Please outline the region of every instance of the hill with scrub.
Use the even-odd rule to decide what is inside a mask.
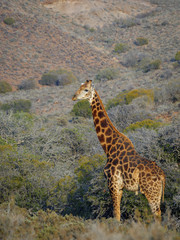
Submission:
[[[179,239],[180,185],[179,173],[180,131],[179,117],[180,99],[180,34],[179,28],[180,20],[180,2],[176,0],[170,2],[166,0],[110,1],[101,0],[93,1],[39,1],[8,1],[2,0],[0,4],[0,47],[1,58],[0,73],[0,178],[0,239],[146,239]],[[102,169],[106,163],[106,158],[97,138],[93,124],[89,103],[85,101],[73,102],[72,97],[75,92],[86,79],[92,79],[110,118],[117,129],[130,138],[139,154],[157,163],[164,171],[166,175],[165,202],[161,204],[162,216],[162,225],[155,224],[145,197],[140,192],[137,196],[132,192],[124,191],[121,206],[121,224],[112,219],[112,203]]]

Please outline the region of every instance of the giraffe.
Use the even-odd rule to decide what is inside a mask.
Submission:
[[[134,191],[137,195],[139,190],[147,199],[154,217],[156,221],[161,221],[161,209],[160,211],[161,197],[164,202],[165,175],[162,169],[153,161],[148,160],[142,157],[136,152],[134,147],[132,143],[128,137],[118,131],[113,125],[107,114],[99,95],[92,85],[92,80],[86,80],[85,84],[82,84],[75,94],[72,99],[73,101],[81,99],[87,99],[91,106],[93,118],[97,136],[103,149],[107,156],[107,162],[104,168],[104,172],[106,179],[107,177],[108,186],[113,203],[113,213],[115,218],[120,222],[120,205],[124,187],[126,190]]]

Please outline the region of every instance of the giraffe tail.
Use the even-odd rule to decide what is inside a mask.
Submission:
[[[162,202],[164,202],[164,198],[165,184],[165,177],[163,175],[162,180]]]

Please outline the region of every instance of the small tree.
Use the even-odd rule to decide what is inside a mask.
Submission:
[[[12,90],[12,88],[10,84],[4,81],[1,81],[0,84],[0,93],[2,93],[11,92]]]

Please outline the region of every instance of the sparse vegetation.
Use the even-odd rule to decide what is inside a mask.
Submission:
[[[30,100],[18,99],[20,100],[11,101],[13,102],[5,103],[1,104],[0,109],[4,111],[7,111],[12,110],[14,112],[21,112],[21,111],[25,112],[29,112],[31,107],[31,102]]]
[[[138,47],[139,46],[147,45],[149,41],[147,40],[149,39],[142,37],[140,37],[136,39],[135,43]]]
[[[142,127],[150,129],[155,129],[162,126],[163,124],[163,123],[149,119],[146,119],[140,122],[137,122],[132,124],[126,128],[125,128],[124,132],[133,131],[139,128],[143,128]]]
[[[0,95],[2,93],[11,92],[12,90],[12,88],[10,84],[4,81],[0,81]]]
[[[120,54],[121,53],[125,53],[128,49],[128,48],[127,44],[122,43],[118,43],[115,45],[114,52]]]
[[[169,101],[174,103],[180,101],[180,81],[179,79],[175,79],[170,81],[161,88],[156,88],[155,90],[154,99],[156,104],[160,104],[169,102]]]
[[[87,118],[90,118],[92,115],[91,109],[88,101],[86,100],[82,100],[74,104],[72,111],[72,112],[75,116],[79,116]]]
[[[108,69],[104,69],[98,72],[96,76],[96,80],[101,81],[113,80],[114,79],[118,76],[118,73],[116,69],[110,68],[106,68]]]
[[[41,80],[38,82],[42,85],[46,85],[53,86],[51,85],[62,86],[67,85],[77,81],[77,79],[72,72],[69,71],[64,69],[60,69],[56,71],[54,70],[47,73],[43,74]]]
[[[178,51],[175,56],[175,60],[178,61],[180,61],[180,51]]]
[[[15,23],[15,19],[11,17],[8,17],[3,20],[5,24],[9,25],[13,25]]]
[[[149,63],[148,65],[144,66],[143,71],[144,72],[146,73],[152,70],[155,70],[160,69],[161,64],[161,60],[157,59],[158,60],[155,60]]]
[[[18,89],[21,90],[28,90],[37,88],[37,85],[35,80],[33,79],[30,79],[22,81],[20,85],[18,85]]]
[[[149,101],[152,102],[154,101],[154,95],[153,90],[149,89],[135,89],[128,92],[123,92],[119,94],[114,98],[109,100],[107,104],[106,103],[106,108],[109,109],[118,105],[129,104],[135,99],[139,97],[144,96],[144,95],[148,97]]]

